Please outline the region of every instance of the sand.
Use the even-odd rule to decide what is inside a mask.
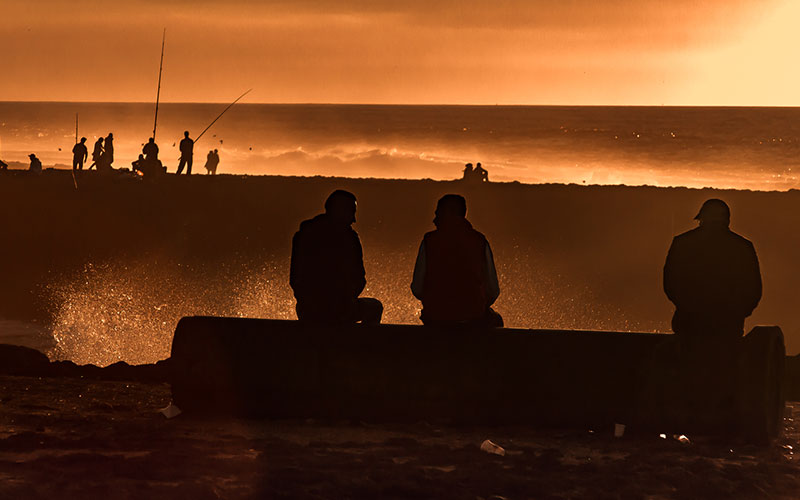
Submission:
[[[610,429],[535,429],[524,427],[460,427],[441,422],[421,422],[414,424],[374,424],[366,422],[279,421],[199,418],[184,414],[168,420],[158,412],[171,402],[167,385],[98,381],[69,378],[37,378],[2,376],[0,382],[0,498],[410,498],[795,498],[800,484],[800,466],[791,451],[797,448],[800,435],[793,419],[800,418],[800,405],[788,405],[784,437],[769,447],[756,447],[689,436],[690,445],[657,436],[630,434],[615,440]],[[506,456],[489,455],[478,448],[486,438],[505,448]]]

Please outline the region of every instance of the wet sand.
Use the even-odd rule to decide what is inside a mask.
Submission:
[[[0,498],[332,498],[509,498],[796,498],[800,482],[800,466],[792,452],[798,447],[800,404],[788,405],[784,437],[767,448],[690,436],[691,444],[630,432],[617,440],[610,429],[534,429],[523,427],[462,427],[440,422],[421,422],[414,424],[377,424],[365,422],[269,421],[200,418],[184,414],[168,420],[157,411],[170,403],[169,385],[98,381],[75,378],[41,378],[4,376],[0,378]],[[486,438],[505,448],[506,456],[489,455],[478,448]]]

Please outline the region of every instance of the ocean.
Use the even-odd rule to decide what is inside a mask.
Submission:
[[[493,182],[605,184],[706,187],[763,190],[787,190],[800,187],[800,110],[793,108],[542,106],[461,106],[258,104],[237,103],[196,143],[194,173],[202,173],[207,151],[218,148],[221,159],[219,173],[262,175],[334,176],[445,180],[458,178],[465,162],[482,162]],[[36,153],[46,166],[71,166],[71,149],[75,139],[76,114],[79,136],[86,136],[89,150],[96,139],[113,131],[115,139],[115,168],[128,168],[153,131],[154,105],[149,103],[46,103],[0,102],[0,158],[15,168],[27,168],[29,153]],[[160,105],[156,142],[160,145],[162,161],[174,172],[179,155],[177,145],[185,129],[195,138],[228,104],[164,104]]]

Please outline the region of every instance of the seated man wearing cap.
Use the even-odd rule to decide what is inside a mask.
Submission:
[[[761,298],[762,286],[758,259],[752,243],[729,229],[730,211],[726,203],[718,199],[709,199],[702,206],[695,219],[699,221],[699,227],[675,237],[669,250],[664,268],[663,283],[665,293],[676,307],[672,322],[673,331],[682,338],[689,340],[714,339],[721,340],[742,338],[745,318],[751,315]]]
[[[474,229],[466,217],[466,201],[461,195],[447,194],[438,201],[434,220],[437,230],[426,233],[420,246],[415,266],[411,287],[413,295],[423,303],[421,319],[424,324],[468,324],[480,326],[503,327],[502,316],[490,308],[500,294],[498,279],[491,249],[484,235]]]

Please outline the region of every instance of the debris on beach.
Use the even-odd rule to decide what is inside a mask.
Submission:
[[[505,449],[494,443],[491,440],[487,439],[481,443],[480,450],[490,454],[495,454],[501,456],[505,456],[506,452]]]

